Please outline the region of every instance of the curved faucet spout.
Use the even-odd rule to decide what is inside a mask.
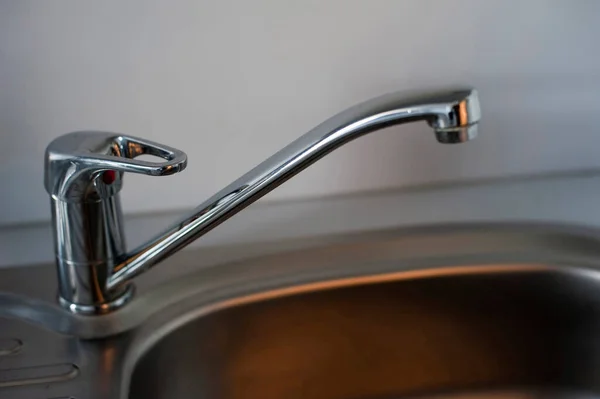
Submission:
[[[197,239],[333,150],[354,139],[389,126],[420,120],[426,121],[433,129],[439,142],[446,143],[463,143],[477,136],[477,124],[481,118],[477,91],[469,89],[413,95],[395,93],[379,97],[353,107],[331,118],[304,135],[204,202],[189,215],[151,241],[119,259],[106,282],[107,290],[113,290]]]

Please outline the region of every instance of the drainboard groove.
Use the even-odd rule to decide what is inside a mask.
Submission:
[[[24,343],[20,340],[15,338],[10,338],[8,339],[0,339],[0,356],[4,356],[14,354],[20,351]]]
[[[0,388],[4,388],[37,384],[44,384],[67,381],[73,379],[79,374],[79,369],[75,364],[68,363],[61,364],[38,366],[15,369],[6,369],[0,370]]]

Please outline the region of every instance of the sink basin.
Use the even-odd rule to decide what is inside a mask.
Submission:
[[[600,280],[593,272],[545,268],[499,267],[437,269],[408,278],[383,278],[376,282],[356,280],[346,286],[327,288],[290,295],[275,295],[255,302],[232,307],[187,321],[156,342],[137,362],[131,378],[129,397],[133,399],[192,398],[235,398],[288,399],[395,398],[417,396],[465,398],[587,397],[600,395]]]
[[[185,252],[137,281],[136,299],[122,310],[100,317],[84,317],[64,312],[55,302],[54,269],[49,265],[0,271],[0,399],[38,398],[221,399],[255,398],[266,399],[383,399],[419,397],[441,399],[600,398],[600,230],[574,226],[485,224],[477,225],[455,225],[383,231],[338,237],[323,245],[322,238],[305,247],[253,258],[228,248]]]

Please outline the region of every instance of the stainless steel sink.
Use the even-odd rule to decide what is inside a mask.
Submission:
[[[359,284],[351,286],[270,299],[221,311],[186,323],[163,338],[139,360],[132,377],[130,395],[131,399],[172,398],[321,398],[326,399],[359,398],[395,398],[426,395],[517,397],[530,396],[578,396],[600,394],[600,281],[594,276],[548,270],[469,270],[458,268],[449,272],[440,270],[406,280]]]
[[[600,231],[571,226],[482,224],[477,225],[429,227],[358,234],[324,240],[318,239],[295,251],[223,263],[223,257],[236,258],[234,249],[183,252],[164,267],[140,277],[136,301],[106,316],[90,317],[66,313],[54,302],[55,290],[47,282],[55,277],[53,267],[46,266],[0,271],[0,345],[0,395],[2,399],[24,398],[131,399],[196,398],[377,399],[411,397],[447,399],[562,397],[600,397]],[[24,281],[41,281],[38,285],[18,286]]]

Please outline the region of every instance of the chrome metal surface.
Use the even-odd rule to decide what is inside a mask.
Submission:
[[[127,259],[115,267],[115,271],[108,282],[108,287],[115,288],[197,239],[233,215],[341,145],[370,132],[394,125],[419,120],[426,120],[434,130],[439,141],[445,143],[458,143],[467,141],[475,137],[480,116],[478,97],[475,90],[458,91],[419,95],[412,97],[399,93],[382,96],[351,108],[331,118],[304,135],[204,202],[192,213],[153,240],[132,252]]]
[[[56,257],[59,280],[59,302],[71,310],[89,313],[104,313],[124,303],[130,297],[131,289],[125,285],[115,288],[108,288],[108,280],[115,265],[125,253],[125,242],[122,227],[122,214],[118,195],[121,188],[123,171],[156,176],[168,175],[184,169],[188,160],[183,152],[146,140],[104,132],[76,132],[56,138],[46,149],[45,162],[45,186],[50,196]],[[152,155],[163,158],[165,162],[151,162],[133,159],[141,155]]]
[[[126,302],[120,299],[131,279],[186,246],[333,150],[357,137],[394,125],[420,120],[426,121],[433,129],[438,140],[443,143],[462,143],[475,137],[480,116],[478,97],[474,89],[410,95],[395,93],[376,98],[351,108],[326,121],[283,149],[200,205],[194,212],[148,243],[128,253],[124,253],[120,210],[117,194],[121,186],[121,172],[128,171],[156,175],[171,174],[185,167],[185,155],[179,151],[139,139],[104,133],[76,133],[59,138],[49,146],[46,157],[46,188],[52,196],[61,300],[71,311],[87,313],[105,313]],[[169,160],[158,165],[127,159],[147,152]],[[101,171],[119,171],[116,181],[107,184]]]
[[[54,274],[50,265],[0,270],[0,342],[11,348],[18,342],[21,349],[0,357],[0,381],[10,381],[0,388],[1,399],[40,398],[238,398],[388,398],[411,397],[448,399],[549,397],[600,398],[600,347],[596,338],[600,332],[600,231],[567,226],[487,224],[384,231],[321,240],[321,247],[308,247],[297,251],[226,264],[202,264],[206,251],[190,251],[170,260],[172,267],[161,268],[139,279],[139,299],[118,311],[99,317],[87,317],[62,311],[54,301]]]

